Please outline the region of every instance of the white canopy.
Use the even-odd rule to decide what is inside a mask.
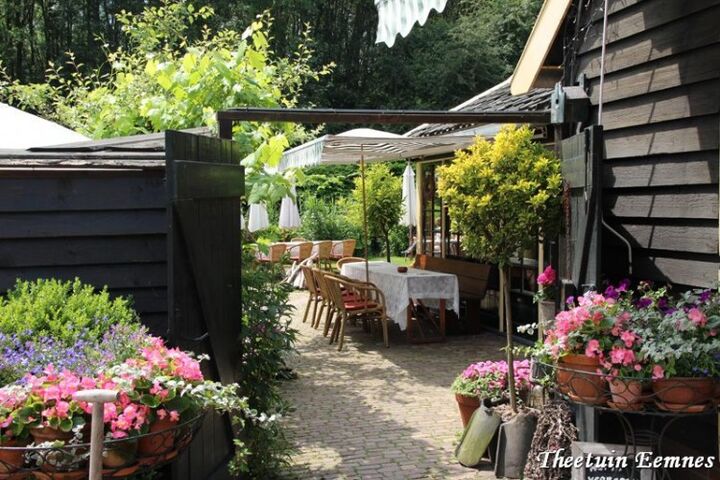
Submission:
[[[300,227],[301,222],[298,207],[295,200],[291,196],[286,196],[282,198],[279,216],[279,227],[287,229]],[[292,190],[293,197],[296,193],[295,188],[293,185]]]
[[[41,147],[85,141],[91,139],[58,124],[15,108],[0,102],[0,129],[3,133],[0,137],[0,149],[18,149],[22,150],[35,147]]]
[[[412,167],[409,163],[404,170],[403,177],[402,190],[404,211],[400,223],[406,226],[416,226],[417,204],[417,194],[415,188],[415,174]]]
[[[375,0],[379,21],[378,25],[376,43],[386,43],[388,47],[392,47],[398,34],[406,38],[417,21],[421,26],[425,24],[432,9],[442,13],[448,0]]]
[[[355,129],[335,135],[325,135],[289,150],[284,153],[278,169],[282,170],[292,167],[303,167],[321,164],[333,165],[342,164],[354,164],[359,163],[361,152],[366,162],[389,161],[408,158],[414,158],[451,152],[465,147],[473,143],[475,137],[469,136],[455,136],[409,137],[371,129]]]
[[[257,203],[255,204],[251,204],[249,208],[248,231],[253,232],[265,229],[269,227],[269,223],[268,214],[265,205],[261,203]]]

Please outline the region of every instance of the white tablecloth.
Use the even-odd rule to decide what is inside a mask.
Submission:
[[[407,324],[407,310],[409,299],[437,300],[442,299],[447,300],[446,308],[459,312],[459,292],[458,281],[456,275],[409,268],[407,273],[398,273],[397,266],[386,262],[369,262],[369,281],[377,286],[385,295],[387,315],[405,331]],[[341,274],[360,281],[365,281],[365,262],[343,264]]]

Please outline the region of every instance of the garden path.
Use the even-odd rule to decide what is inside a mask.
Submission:
[[[455,461],[453,453],[461,427],[457,405],[449,388],[455,376],[472,361],[501,358],[502,338],[493,334],[451,337],[444,343],[409,346],[399,332],[392,336],[390,349],[384,348],[380,337],[363,332],[360,327],[351,327],[346,335],[346,346],[341,353],[320,333],[301,321],[307,293],[295,292],[290,299],[297,307],[292,324],[299,332],[297,345],[298,353],[288,361],[299,377],[283,384],[284,394],[296,409],[286,417],[289,436],[297,450],[284,477],[300,479],[473,479],[495,479],[488,466],[480,471],[464,468]]]

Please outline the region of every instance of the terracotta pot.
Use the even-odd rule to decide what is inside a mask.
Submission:
[[[587,404],[604,404],[607,398],[607,383],[603,376],[597,373],[597,371],[600,365],[598,359],[594,357],[588,357],[584,355],[570,354],[561,358],[559,362],[556,376],[558,385],[561,392],[567,395],[574,401]]]
[[[52,442],[58,440],[64,441],[66,442],[72,439],[74,436],[73,432],[65,432],[49,426],[42,427],[36,427],[29,429],[35,443]]]
[[[173,449],[175,440],[173,428],[178,424],[170,420],[169,415],[162,419],[157,419],[150,425],[149,432],[151,435],[140,437],[138,441],[138,455],[142,457],[155,456],[163,454]]]
[[[41,471],[34,471],[33,474],[34,477],[39,480],[80,480],[87,479],[87,470],[76,470],[78,471],[64,472],[55,472],[49,473]]]
[[[616,378],[609,381],[612,398],[612,402],[618,406],[626,406],[635,405],[643,402],[643,383],[638,380],[624,379]]]
[[[455,394],[455,398],[457,402],[461,417],[463,428],[467,427],[468,424],[474,412],[478,409],[480,405],[480,401],[479,397],[475,396],[467,396],[459,394]]]
[[[120,442],[114,442],[107,445],[103,450],[102,456],[103,458],[103,467],[110,469],[118,469],[135,463],[137,455],[138,445],[138,440],[127,440]]]
[[[712,400],[715,393],[715,383],[713,379],[709,377],[675,377],[667,379],[660,379],[652,381],[653,392],[660,401],[666,404],[673,410],[683,410],[688,407],[706,404]]]
[[[24,451],[20,449],[16,450],[4,447],[20,447],[25,445],[17,440],[10,440],[0,444],[0,473],[5,474],[15,472],[21,468],[24,462],[23,456]]]

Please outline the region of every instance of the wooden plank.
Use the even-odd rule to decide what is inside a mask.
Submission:
[[[708,81],[687,85],[614,102],[604,105],[602,122],[605,132],[617,129],[681,119],[689,117],[716,114],[720,111],[720,81],[713,79]],[[593,107],[593,118],[597,118],[597,107]]]
[[[615,217],[660,218],[712,219],[717,221],[718,215],[718,196],[717,187],[693,187],[685,189],[665,189],[657,191],[629,192],[613,190],[605,193],[604,211]]]
[[[646,125],[629,129],[623,129],[607,132],[605,139],[605,158],[609,159],[633,157],[648,155],[667,154],[711,150],[717,151],[720,140],[717,115],[708,115],[701,117],[695,117],[657,124]]]
[[[110,294],[114,297],[120,296],[132,299],[133,307],[137,312],[143,315],[154,313],[167,314],[167,289],[163,287],[158,288],[145,288],[123,289],[109,289]]]
[[[637,8],[613,9],[612,3],[618,4],[622,2],[611,2],[606,32],[606,45],[610,45],[616,42],[651,30],[690,15],[696,12],[706,10],[720,4],[720,0],[687,1],[669,0],[655,0],[657,1],[641,2]],[[579,49],[579,53],[582,54],[594,49],[600,49],[602,44],[602,10],[593,16],[594,22],[590,27],[585,40]]]
[[[648,279],[657,281],[670,282],[674,284],[702,287],[712,287],[717,281],[720,264],[718,257],[710,258],[706,261],[662,257],[650,254],[646,255],[641,253],[633,258],[633,276],[643,279]]]
[[[147,327],[151,334],[158,336],[165,336],[167,333],[167,313],[149,313],[139,312],[141,323]]]
[[[674,251],[709,254],[718,254],[718,227],[717,222],[709,221],[702,224],[690,225],[676,225],[640,223],[626,223],[618,224],[613,221],[612,226],[627,239],[631,242],[634,248]]]
[[[98,210],[149,209],[165,208],[165,191],[164,180],[158,176],[130,176],[123,174],[111,176],[103,175],[96,177],[82,177],[66,176],[62,178],[48,178],[39,173],[25,180],[7,177],[4,172],[0,172],[0,212],[41,211]]]
[[[165,234],[166,213],[164,209],[152,210],[85,211],[29,213],[0,213],[0,239],[25,238],[50,238],[91,236]]]
[[[150,263],[146,264],[130,264],[116,265],[80,266],[36,267],[10,268],[0,268],[0,291],[10,288],[18,278],[29,280],[35,280],[41,278],[58,278],[64,280],[71,280],[78,276],[84,283],[91,284],[99,288],[106,285],[110,288],[157,287],[164,287],[167,283],[165,263]]]
[[[715,44],[675,56],[668,57],[655,61],[643,64],[633,69],[629,69],[606,75],[603,93],[603,102],[608,103],[621,99],[644,95],[649,93],[679,86],[712,79],[718,79],[717,66],[720,62],[720,44]],[[599,79],[593,79],[590,83],[590,95],[591,101],[595,106],[598,102],[599,88]]]
[[[603,167],[603,186],[611,188],[655,187],[664,186],[687,185],[706,185],[718,183],[718,150],[709,150],[707,151],[642,157],[604,162]]]
[[[203,162],[187,161],[175,161],[177,171],[175,178],[174,199],[240,197],[244,194],[244,174],[243,167],[236,165],[212,164]]]
[[[154,236],[57,238],[17,239],[0,241],[0,264],[3,268],[16,267],[85,265],[100,265],[157,262],[166,262],[166,240],[164,235],[152,235]]]

